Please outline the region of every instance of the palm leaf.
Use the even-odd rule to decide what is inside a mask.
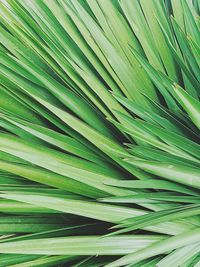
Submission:
[[[199,102],[200,46],[199,23],[200,5],[198,0],[148,0],[51,0],[1,0],[0,5],[0,195],[0,266],[70,266],[75,267],[128,266],[139,267],[170,266],[195,267],[199,266],[199,250],[200,236],[199,232],[200,146],[199,122],[200,106]]]

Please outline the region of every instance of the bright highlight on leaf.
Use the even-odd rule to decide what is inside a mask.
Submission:
[[[2,0],[0,4],[0,266],[30,267],[34,266],[111,267],[200,267],[200,65],[200,0],[33,0]]]

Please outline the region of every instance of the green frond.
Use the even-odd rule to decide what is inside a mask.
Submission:
[[[5,0],[1,0],[0,6],[0,266],[25,267],[35,266],[110,267],[169,267],[198,267],[200,263],[200,141],[200,0]]]

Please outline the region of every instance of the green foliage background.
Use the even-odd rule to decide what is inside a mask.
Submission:
[[[200,18],[200,0],[5,0],[0,2],[0,235],[0,266],[30,267],[35,266],[110,267],[126,266],[133,267],[196,267],[200,266],[200,131]]]

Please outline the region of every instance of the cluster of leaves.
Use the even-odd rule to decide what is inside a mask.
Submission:
[[[112,267],[124,266],[143,267],[178,267],[200,266],[200,122],[200,105],[199,101],[200,89],[200,4],[199,0],[38,0],[1,0],[0,5],[0,234],[0,266],[30,267],[35,266]]]

